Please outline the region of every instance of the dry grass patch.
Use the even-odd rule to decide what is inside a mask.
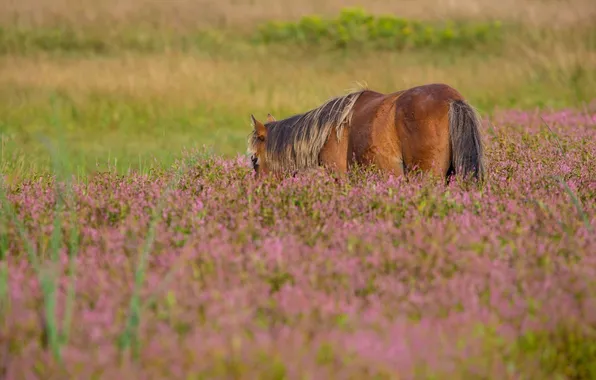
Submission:
[[[62,26],[66,24],[81,27],[124,27],[143,25],[148,27],[183,30],[194,30],[198,28],[215,27],[250,29],[257,23],[270,19],[293,20],[308,14],[333,15],[346,6],[362,6],[362,2],[354,0],[307,0],[299,2],[292,0],[132,0],[5,0],[0,5],[0,22],[6,24],[18,23],[36,26]],[[536,0],[460,0],[456,1],[440,0],[402,0],[396,1],[368,0],[365,8],[374,13],[392,13],[401,17],[433,20],[451,18],[498,19],[521,22],[530,26],[535,25],[545,26],[590,24],[596,16],[596,4],[591,0],[540,1]]]
[[[112,58],[74,59],[36,59],[8,57],[1,60],[0,82],[2,86],[55,91],[83,95],[98,93],[127,96],[140,100],[157,98],[171,105],[192,105],[198,103],[221,105],[245,111],[291,110],[298,112],[317,105],[328,97],[341,93],[361,82],[378,91],[390,92],[428,82],[446,82],[458,88],[468,97],[477,98],[507,96],[531,81],[551,81],[566,80],[579,66],[586,72],[584,80],[594,81],[591,69],[596,67],[596,52],[553,50],[552,54],[538,51],[528,52],[526,56],[480,59],[470,58],[448,63],[422,54],[403,57],[393,53],[385,53],[357,58],[345,57],[331,61],[325,58],[302,59],[290,63],[281,58],[275,58],[269,55],[232,60],[218,57],[205,57],[175,54],[152,56],[131,56]]]

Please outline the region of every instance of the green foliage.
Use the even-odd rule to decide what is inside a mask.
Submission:
[[[268,276],[267,281],[270,285],[270,290],[271,294],[277,293],[284,285],[288,283],[293,284],[294,280],[293,276],[287,272],[276,272]]]
[[[559,326],[556,330],[545,332],[529,332],[520,337],[517,341],[513,353],[517,361],[526,362],[530,361],[539,366],[540,371],[550,378],[559,378],[583,380],[596,378],[596,335],[592,329],[566,326]]]
[[[472,48],[481,44],[498,41],[501,36],[501,26],[500,22],[486,23],[469,23],[448,21],[442,25],[436,25],[415,20],[404,19],[390,15],[374,16],[359,8],[345,8],[336,19],[325,19],[316,15],[304,17],[296,23],[272,21],[265,24],[258,30],[257,37],[259,41],[266,43],[295,43],[308,46],[318,44],[324,44],[343,49],[368,46],[378,49],[391,50],[400,50],[427,47],[451,47]]]

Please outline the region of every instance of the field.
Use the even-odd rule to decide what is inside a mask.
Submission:
[[[13,379],[213,379],[596,379],[596,50],[596,7],[591,0],[370,1],[366,6],[350,0],[289,1],[281,0],[72,1],[11,0],[0,3],[0,304],[0,378]],[[268,112],[280,119],[309,109],[362,83],[384,93],[430,82],[445,82],[457,88],[482,114],[489,176],[484,188],[457,181],[447,185],[433,177],[385,178],[372,171],[358,170],[339,180],[320,170],[280,181],[255,179],[245,153],[251,114],[262,120]]]

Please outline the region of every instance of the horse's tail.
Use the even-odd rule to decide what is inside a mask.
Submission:
[[[479,116],[471,106],[464,100],[455,100],[450,103],[449,114],[449,131],[451,147],[451,167],[455,174],[462,174],[465,178],[472,172],[474,179],[484,182],[485,177],[484,150],[482,138],[480,131],[481,121]]]

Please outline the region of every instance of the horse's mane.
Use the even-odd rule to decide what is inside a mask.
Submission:
[[[312,168],[319,165],[319,155],[333,128],[336,128],[338,142],[340,138],[344,127],[351,122],[352,110],[359,97],[366,89],[361,89],[329,100],[320,106],[304,113],[295,115],[285,119],[267,123],[266,158],[269,167],[273,172],[290,170],[291,171]],[[249,153],[254,153],[258,140],[254,130],[249,137],[248,146]]]

